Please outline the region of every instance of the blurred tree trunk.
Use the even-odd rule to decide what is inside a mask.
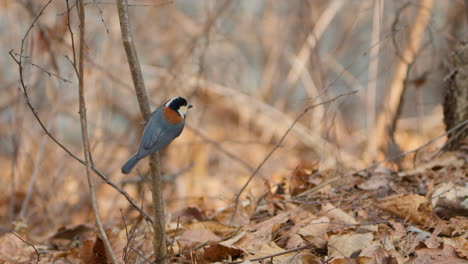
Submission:
[[[450,59],[450,71],[447,83],[447,88],[445,91],[443,106],[444,112],[444,122],[446,126],[446,131],[449,131],[459,124],[467,120],[468,120],[468,44],[464,44],[456,48]],[[468,134],[467,124],[458,128],[448,135],[446,150],[454,150],[460,147],[467,138]]]
[[[417,54],[421,46],[425,30],[431,16],[433,4],[433,0],[419,0],[419,9],[416,14],[408,33],[408,39],[400,55],[400,59],[393,73],[393,76],[389,86],[389,92],[384,98],[382,107],[376,121],[373,138],[368,142],[376,142],[375,146],[383,151],[388,153],[388,147],[392,147],[393,143],[392,136],[392,130],[395,130],[396,121],[399,117],[399,111],[401,108],[401,101],[404,91],[405,85],[410,67],[414,62]],[[369,149],[369,153],[377,153],[376,149]],[[371,159],[375,159],[375,157],[371,157]]]

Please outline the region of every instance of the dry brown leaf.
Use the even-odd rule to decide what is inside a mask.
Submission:
[[[220,238],[225,238],[230,236],[235,232],[236,232],[237,228],[222,224],[217,222],[211,221],[206,221],[202,222],[198,222],[187,224],[184,225],[184,228],[188,230],[198,230],[196,229],[204,230],[208,230],[215,234],[216,235],[222,237]]]
[[[410,259],[406,264],[425,264],[429,263],[446,264],[465,264],[468,262],[464,259],[458,258],[454,253],[446,249],[447,248],[441,249],[431,249],[423,248],[425,249],[420,249],[416,251],[416,256]]]
[[[350,257],[354,253],[358,251],[362,250],[370,245],[374,237],[372,233],[365,233],[361,234],[355,233],[357,234],[353,234],[337,235],[331,236],[328,245],[328,252],[329,252],[328,256],[336,258],[341,258]]]
[[[85,240],[80,250],[80,254],[82,262],[83,263],[92,264],[96,264],[107,263],[107,258],[106,253],[103,242],[102,241],[97,235],[95,240]]]
[[[192,248],[193,248],[203,243],[211,243],[216,242],[222,240],[218,236],[214,235],[211,231],[207,230],[197,229],[199,230],[186,230],[176,239],[177,245],[176,249],[178,252]],[[203,257],[203,251],[196,251],[188,253],[191,255],[196,255],[197,259]]]
[[[300,247],[306,245],[305,241],[304,240],[300,235],[292,233],[292,234],[289,235],[286,245],[286,249],[292,249]]]
[[[362,190],[376,190],[389,184],[390,172],[386,173],[376,173],[372,174],[370,178],[369,178],[364,182],[360,184],[357,185],[358,188]]]
[[[235,258],[242,256],[245,253],[241,250],[234,248],[228,247],[218,244],[214,244],[203,248],[203,258],[209,261],[210,262],[218,262],[230,258],[228,257]]]
[[[442,238],[444,246],[448,245],[454,248],[455,251],[458,256],[463,258],[468,259],[468,241],[466,237],[468,234],[464,237],[463,237],[445,238],[447,237]]]
[[[207,218],[205,214],[199,208],[195,207],[188,207],[181,210],[174,212],[172,216],[172,221],[176,221],[180,223],[188,223],[194,221],[205,221]]]
[[[256,250],[251,251],[247,251],[250,255],[245,258],[246,259],[251,259],[249,260],[256,258],[269,256],[280,253],[286,251],[275,244],[273,241],[269,241],[269,242],[259,245]],[[280,263],[286,259],[293,254],[295,253],[293,252],[294,253],[290,253],[277,256],[273,259],[273,263]]]
[[[317,216],[316,216],[309,210],[298,209],[294,208],[293,210],[296,210],[297,213],[292,214],[290,218],[295,224],[296,222],[296,226],[300,225],[304,225],[310,222],[311,219],[317,218]]]
[[[304,240],[315,245],[319,248],[326,248],[328,238],[327,231],[330,226],[330,218],[324,216],[313,220],[305,226],[299,229],[298,232],[299,235],[303,236]]]
[[[431,204],[425,197],[420,195],[414,194],[405,194],[403,195],[397,195],[388,197],[376,203],[375,202],[375,206],[383,210],[387,211],[413,223],[422,225],[427,226],[434,226],[438,221],[438,217],[433,213]]]
[[[406,236],[406,231],[405,226],[401,223],[397,222],[392,219],[389,220],[390,225],[394,228],[394,232],[391,233],[392,238],[398,240]]]
[[[324,216],[319,218],[318,218],[311,221],[305,226],[301,228],[298,230],[298,234],[299,234],[306,237],[309,236],[314,236],[326,234],[328,228],[329,228],[330,224],[330,220],[328,217]]]
[[[280,262],[278,263],[281,264],[302,264],[302,259],[301,255],[297,252],[296,253],[291,255]]]
[[[302,264],[323,264],[322,259],[310,253],[306,252],[302,252],[301,254],[301,258]]]
[[[319,215],[325,216],[329,218],[331,222],[336,223],[353,225],[358,223],[354,218],[342,210],[329,203],[323,205]]]
[[[362,250],[359,257],[363,259],[359,259],[359,263],[389,263],[387,264],[393,263],[397,264],[399,263],[403,263],[403,257],[399,254],[393,255],[396,253],[394,249],[393,250],[389,250],[385,248],[381,247],[382,241],[372,241],[369,246],[368,246]]]
[[[303,192],[311,188],[315,185],[310,179],[318,179],[318,175],[316,175],[318,171],[318,163],[311,165],[305,165],[301,162],[294,170],[291,175],[290,188],[290,195],[294,196]],[[315,178],[313,177],[315,173]]]
[[[34,250],[31,246],[26,244],[13,234],[11,233],[7,233],[0,237],[0,262],[12,263],[16,263],[25,262],[29,260],[33,260],[37,259],[36,254]]]
[[[244,226],[250,222],[250,218],[255,211],[257,205],[254,199],[243,201],[239,201],[238,209],[232,222],[231,219],[234,212],[234,206],[230,206],[218,211],[212,218],[213,220],[226,225],[239,226]]]
[[[270,219],[260,223],[254,226],[249,230],[252,232],[245,233],[247,234],[234,243],[236,247],[250,253],[258,252],[263,246],[269,243],[272,239],[272,233],[276,231],[279,227],[289,219],[290,213],[286,212],[287,213],[282,213],[275,216]]]
[[[337,259],[333,259],[327,263],[334,264],[358,264],[356,260],[355,259],[347,258],[335,258]]]
[[[110,258],[106,249],[104,243],[100,237],[97,234],[94,240],[89,239],[84,242],[80,249],[80,254],[82,262],[85,263],[97,264],[110,262]],[[123,254],[123,250],[126,244],[126,241],[120,238],[117,232],[113,232],[111,229],[106,229],[105,231],[112,248],[112,250],[119,264],[124,262],[122,258]]]
[[[456,251],[458,256],[468,260],[468,242],[465,242],[461,248],[456,248],[455,252]]]
[[[440,244],[441,240],[438,236],[442,231],[445,227],[445,225],[443,221],[440,221],[435,228],[431,235],[424,243],[428,248],[438,248]]]

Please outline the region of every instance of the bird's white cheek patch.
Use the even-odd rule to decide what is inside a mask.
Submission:
[[[188,109],[187,106],[180,106],[178,110],[179,114],[184,117],[185,117],[187,110]]]

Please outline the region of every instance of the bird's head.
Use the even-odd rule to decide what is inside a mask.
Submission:
[[[184,119],[189,108],[192,108],[193,106],[187,103],[187,100],[181,97],[175,97],[171,99],[164,105],[169,108],[179,113]]]

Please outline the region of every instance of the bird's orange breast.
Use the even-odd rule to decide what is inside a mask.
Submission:
[[[183,121],[183,119],[177,112],[172,109],[168,107],[163,107],[163,115],[167,121],[171,124],[178,124]]]

